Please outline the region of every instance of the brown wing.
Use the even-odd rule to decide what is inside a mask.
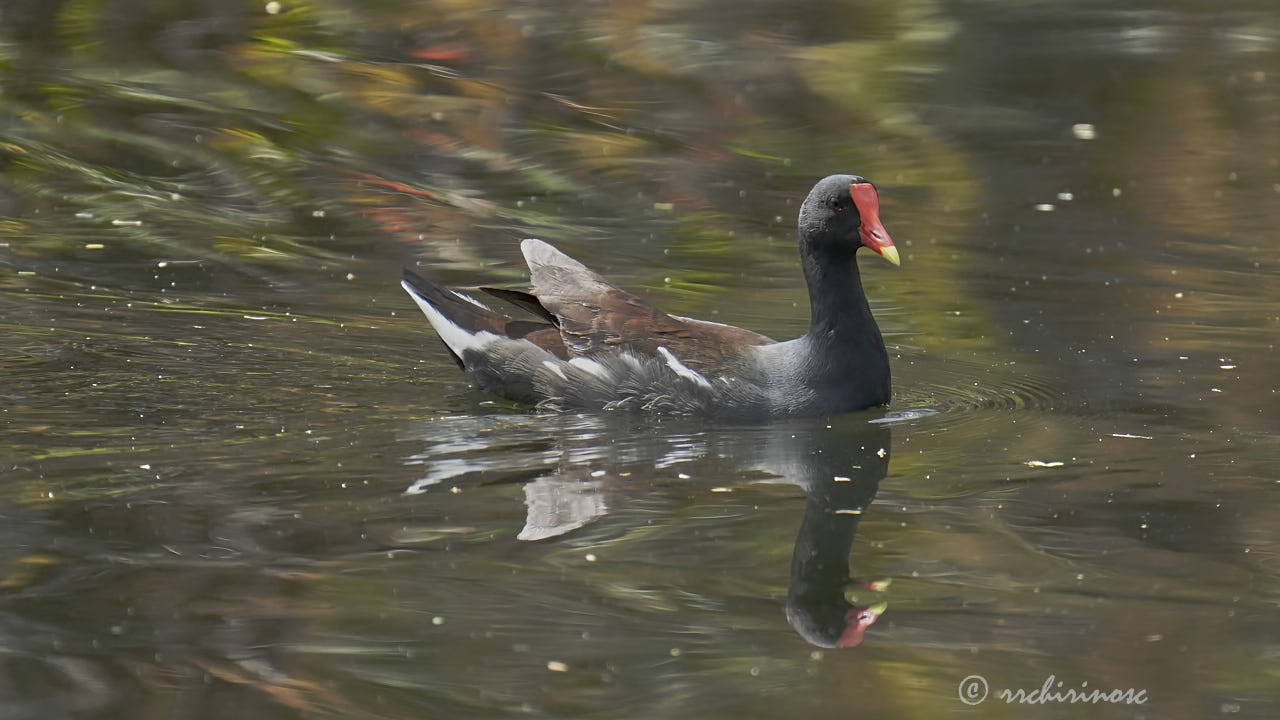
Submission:
[[[572,354],[582,356],[623,348],[645,355],[656,355],[658,346],[664,346],[689,367],[705,374],[723,372],[740,361],[747,347],[774,342],[763,335],[732,326],[668,315],[643,299],[613,286],[588,268],[542,241],[530,239],[522,242],[522,251],[530,268],[533,293],[541,307],[555,317],[565,345]]]

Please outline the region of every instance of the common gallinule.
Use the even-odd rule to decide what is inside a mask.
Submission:
[[[798,222],[799,248],[811,303],[811,329],[798,339],[780,342],[742,328],[664,313],[645,300],[613,286],[591,270],[541,240],[525,239],[520,246],[531,272],[532,293],[486,287],[480,290],[530,312],[537,320],[522,320],[494,311],[469,296],[441,286],[406,270],[402,285],[425,314],[457,364],[478,388],[547,409],[624,409],[740,418],[827,415],[888,403],[891,385],[887,352],[863,290],[854,254],[863,245],[898,266],[898,253],[880,221],[878,195],[872,183],[857,175],[833,175],[818,181],[801,206]]]

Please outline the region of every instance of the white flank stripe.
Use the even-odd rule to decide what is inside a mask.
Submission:
[[[664,346],[659,346],[657,349],[659,353],[665,359],[667,366],[680,376],[695,382],[710,389],[711,385],[703,376],[689,368],[682,363]]]
[[[612,378],[603,365],[596,361],[588,358],[576,357],[569,360],[569,364],[604,380],[611,380]]]
[[[642,367],[642,362],[635,354],[629,351],[623,351],[619,357],[630,367],[633,372],[639,372]]]
[[[558,364],[549,360],[545,360],[541,363],[552,371],[562,379],[567,381],[567,377]]]
[[[464,350],[481,350],[499,337],[486,331],[471,333],[459,327],[450,321],[436,308],[417,294],[407,282],[402,281],[402,285],[423,312],[434,329],[449,348],[461,358]]]

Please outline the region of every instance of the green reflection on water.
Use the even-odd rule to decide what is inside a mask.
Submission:
[[[25,716],[544,716],[743,717],[959,714],[954,683],[980,671],[997,687],[1035,687],[1046,676],[1151,689],[1156,714],[1185,706],[1265,718],[1274,702],[1275,511],[1275,268],[1277,15],[1266,3],[1144,3],[1133,13],[1097,4],[970,2],[553,5],[486,3],[308,3],[208,5],[66,1],[0,7],[0,347],[2,676]],[[458,284],[525,282],[515,240],[541,235],[670,310],[790,336],[807,318],[792,237],[797,201],[817,176],[856,170],[881,185],[885,223],[903,249],[904,268],[868,267],[864,278],[895,354],[896,407],[940,410],[895,426],[894,460],[853,546],[852,579],[893,578],[887,612],[857,651],[817,653],[787,622],[788,564],[807,507],[802,492],[744,465],[757,446],[820,437],[823,429],[595,428],[529,414],[467,390],[394,282],[404,264]],[[529,496],[559,478],[580,491],[613,450],[631,447],[599,494],[606,511],[542,543],[518,542]],[[1097,126],[1093,140],[1071,135],[1078,122]]]

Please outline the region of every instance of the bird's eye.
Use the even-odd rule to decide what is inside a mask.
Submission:
[[[830,202],[832,209],[839,211],[840,209],[840,205],[839,198],[832,198]]]

